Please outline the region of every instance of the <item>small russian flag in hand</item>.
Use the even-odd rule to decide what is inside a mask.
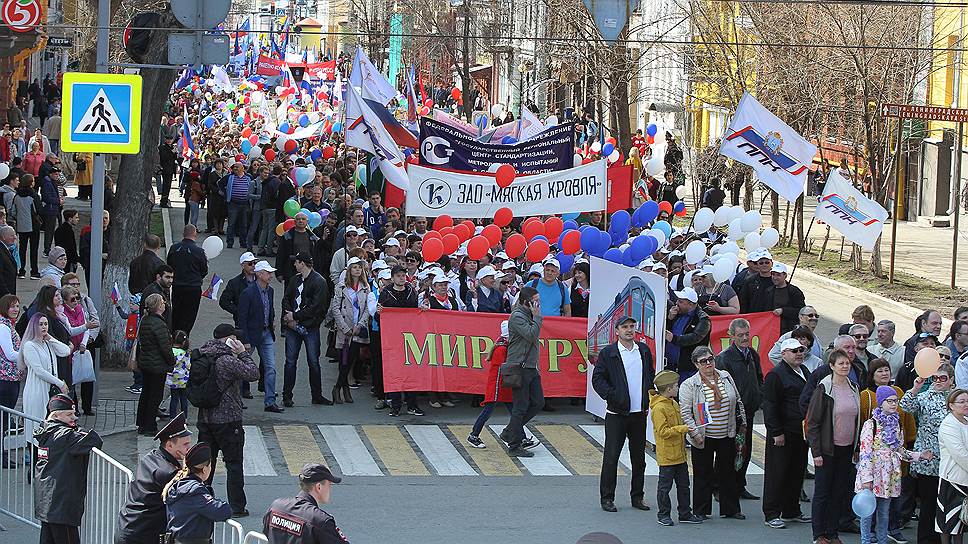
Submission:
[[[117,305],[121,297],[121,295],[116,282],[115,282],[112,287],[110,295],[112,302]]]
[[[217,300],[218,296],[218,291],[222,284],[222,278],[218,274],[214,274],[211,280],[211,286],[202,293],[202,297],[211,299],[212,300]]]
[[[697,404],[696,408],[697,416],[696,421],[697,425],[703,426],[708,425],[711,421],[711,417],[707,403],[703,402]]]

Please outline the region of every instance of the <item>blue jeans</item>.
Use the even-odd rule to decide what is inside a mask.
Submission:
[[[238,237],[240,246],[244,246],[247,232],[247,228],[249,209],[248,203],[242,203],[228,202],[228,227],[226,233],[226,244],[229,248],[233,247],[235,238]]]
[[[490,418],[497,403],[492,402],[485,405],[482,409],[478,417],[473,426],[471,434],[478,437],[482,431],[484,426]],[[512,407],[511,403],[503,403],[510,413]]]
[[[181,412],[185,413],[187,418],[188,412],[187,388],[180,388],[170,387],[169,417],[173,418]]]
[[[251,211],[251,217],[246,238],[246,248],[251,250],[258,241],[258,235],[262,214],[262,210],[254,207]],[[267,228],[267,225],[262,225],[263,228]]]
[[[306,356],[309,367],[309,377],[312,399],[318,400],[322,398],[321,373],[319,362],[320,352],[320,332],[318,327],[305,329],[305,333],[287,327],[285,332],[286,358],[284,377],[284,389],[283,393],[284,399],[291,401],[296,378],[296,367],[302,344],[306,344]],[[266,388],[268,392],[268,380],[267,380]]]
[[[264,400],[265,406],[276,404],[276,378],[274,340],[271,333],[265,329],[261,341],[252,343],[253,351],[258,351],[260,360],[263,367],[264,391]]]
[[[876,497],[876,508],[874,514],[870,516],[862,518],[860,523],[861,533],[861,544],[872,544],[871,523],[873,518],[876,516],[876,544],[888,544],[888,531],[889,515],[891,507],[892,499]]]
[[[189,216],[189,223],[193,225],[198,226],[199,211],[200,203],[195,201],[189,200],[187,204],[188,204]]]

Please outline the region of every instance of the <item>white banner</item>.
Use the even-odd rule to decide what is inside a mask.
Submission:
[[[876,202],[866,197],[834,168],[828,176],[822,196],[815,210],[815,217],[840,232],[845,238],[869,251],[873,250],[889,213]]]
[[[750,94],[744,93],[722,140],[720,154],[750,166],[756,171],[758,178],[787,200],[794,201],[803,193],[810,165],[816,152],[816,147],[757,102]]]
[[[654,358],[653,365],[656,372],[664,368],[664,339],[668,291],[665,279],[656,274],[614,263],[595,257],[590,257],[590,273],[595,280],[596,287],[589,297],[588,320],[588,357],[591,364],[596,363],[598,354],[604,346],[617,341],[616,319],[629,314],[637,320],[636,341],[647,343]],[[586,411],[604,419],[607,403],[592,388],[593,367],[588,369],[587,376],[586,399]]]
[[[300,127],[291,134],[288,134],[277,131],[279,130],[274,131],[274,135],[277,137],[283,136],[289,139],[298,140],[307,138],[316,135],[320,132],[323,122],[321,121],[304,127]]]
[[[518,175],[510,186],[503,189],[497,185],[494,173],[469,173],[438,169],[412,164],[408,165],[411,191],[407,194],[407,215],[436,217],[443,214],[463,218],[491,218],[498,209],[508,206],[516,217],[522,217],[602,210],[606,208],[607,188],[606,161],[601,160],[566,170],[530,175]]]

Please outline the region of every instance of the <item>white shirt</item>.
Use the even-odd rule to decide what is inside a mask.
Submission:
[[[883,358],[888,361],[891,369],[892,379],[897,376],[897,373],[904,364],[904,348],[902,344],[895,342],[889,347],[883,347],[880,343],[869,344],[868,349],[876,358]]]
[[[642,387],[643,371],[643,364],[640,351],[638,345],[633,343],[631,349],[627,349],[621,342],[617,342],[618,350],[624,366],[629,391],[630,409],[630,413],[641,412],[643,395]]]

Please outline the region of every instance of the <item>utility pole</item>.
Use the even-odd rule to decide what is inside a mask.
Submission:
[[[95,153],[93,157],[92,174],[93,179],[92,196],[90,267],[89,274],[89,296],[96,306],[103,307],[101,293],[103,269],[102,252],[104,232],[102,226],[104,210],[105,159],[102,153]],[[108,73],[108,68],[110,9],[111,0],[98,0],[98,6],[95,73]],[[95,358],[94,364],[98,374],[100,371],[100,362],[99,350],[94,350]],[[99,397],[99,383],[95,381],[93,404],[96,405]]]

